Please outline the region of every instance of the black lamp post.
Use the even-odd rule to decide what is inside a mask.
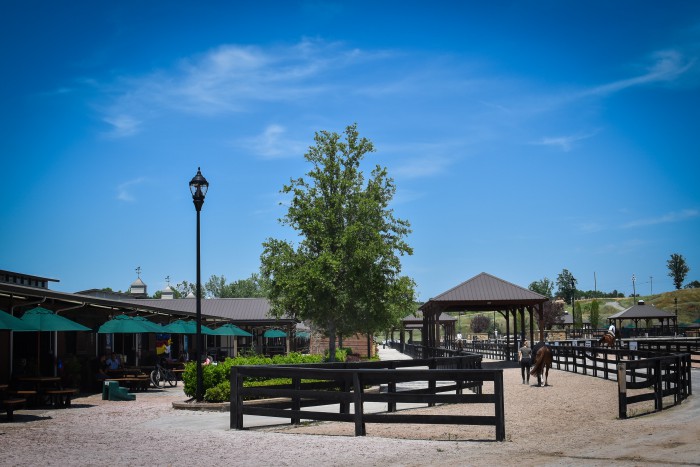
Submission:
[[[571,290],[572,298],[572,331],[575,330],[576,322],[575,297],[576,285],[575,283],[576,281],[573,275],[571,277],[571,282],[572,292]]]
[[[196,227],[196,338],[195,342],[196,366],[197,371],[196,376],[196,401],[200,403],[203,399],[203,379],[201,353],[202,344],[201,323],[201,284],[200,261],[200,213],[208,188],[209,184],[202,174],[198,166],[198,172],[189,184],[195,206],[197,222]]]

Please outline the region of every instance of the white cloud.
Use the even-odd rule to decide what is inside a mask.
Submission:
[[[686,209],[679,212],[671,212],[657,217],[634,220],[626,223],[621,226],[621,228],[626,229],[646,226],[662,224],[679,222],[700,216],[700,211],[693,209]]]
[[[108,136],[115,137],[122,137],[131,136],[139,132],[141,122],[128,115],[117,115],[113,116],[108,116],[104,117],[104,121],[110,125],[111,129],[107,134]]]
[[[137,185],[144,183],[146,179],[142,177],[136,179],[128,181],[118,185],[117,190],[117,199],[123,201],[128,202],[132,202],[137,201],[132,193],[132,188]]]
[[[611,94],[631,87],[657,83],[669,82],[674,80],[693,67],[695,63],[695,58],[691,59],[686,59],[680,52],[672,50],[665,50],[653,54],[653,63],[647,68],[646,72],[641,75],[601,85],[585,90],[580,93],[581,97],[592,95],[602,96]]]
[[[229,113],[249,111],[255,103],[270,102],[306,102],[312,98],[330,93],[340,93],[339,88],[347,87],[348,77],[357,75],[349,70],[357,65],[386,56],[385,52],[373,54],[354,49],[343,48],[343,44],[304,40],[297,44],[285,47],[265,48],[255,46],[223,45],[201,55],[184,59],[170,69],[159,70],[140,77],[123,77],[104,91],[116,97],[103,110],[103,120],[113,127],[112,136],[132,136],[144,120],[174,111],[186,114],[213,116]]]
[[[286,128],[280,125],[272,124],[267,127],[262,133],[254,137],[241,141],[240,145],[246,147],[260,157],[267,159],[273,159],[298,156],[304,153],[308,147],[305,143],[289,138],[285,136],[287,132]]]
[[[566,152],[571,151],[573,144],[579,141],[587,139],[594,136],[595,132],[587,134],[584,134],[554,137],[543,137],[540,141],[534,142],[531,144],[546,146],[557,147]]]

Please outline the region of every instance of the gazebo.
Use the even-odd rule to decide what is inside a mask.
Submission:
[[[637,304],[608,317],[609,324],[615,324],[616,328],[621,330],[624,329],[622,323],[626,320],[634,323],[634,327],[638,329],[640,320],[660,320],[662,334],[665,328],[669,333],[673,332],[677,332],[677,318],[674,314],[651,305],[646,305],[643,300],[639,300]]]
[[[534,342],[534,326],[533,313],[536,312],[540,330],[539,340],[544,342],[543,309],[543,303],[547,302],[549,298],[484,272],[483,272],[429,300],[420,307],[423,314],[422,333],[423,345],[429,349],[438,347],[441,340],[439,332],[439,318],[443,312],[477,311],[496,311],[506,319],[506,335],[510,335],[510,317],[513,316],[513,335],[518,335],[518,315],[520,318],[520,331],[523,339],[525,335],[525,310],[530,314],[530,328],[529,332],[530,340]],[[454,340],[454,336],[447,336],[447,340]]]
[[[413,343],[413,331],[418,330],[423,328],[424,317],[423,312],[419,310],[413,315],[404,318],[401,322],[400,336],[399,339],[401,344],[405,344],[405,338],[406,332],[408,332],[409,338],[409,343]],[[442,326],[445,331],[445,335],[450,335],[454,336],[455,332],[455,322],[458,320],[453,316],[446,313],[441,313],[437,319],[437,325]]]

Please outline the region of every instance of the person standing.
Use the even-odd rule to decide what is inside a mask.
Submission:
[[[530,375],[531,361],[532,350],[529,346],[529,342],[525,340],[522,347],[519,349],[518,356],[521,368],[521,373],[523,384],[528,384]]]

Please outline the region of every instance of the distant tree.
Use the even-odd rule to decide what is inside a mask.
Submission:
[[[204,286],[207,297],[222,298],[252,298],[267,297],[267,282],[259,275],[254,273],[248,278],[235,281],[227,284],[225,276],[212,275]]]
[[[533,281],[528,287],[531,291],[552,299],[553,295],[552,296],[554,285],[551,280],[546,277],[542,279],[537,281]]]
[[[550,300],[543,303],[543,313],[544,329],[551,329],[554,325],[558,325],[563,323],[564,310],[564,303],[561,301],[554,301]]]
[[[481,333],[485,332],[489,330],[491,326],[491,319],[484,315],[478,315],[471,319],[470,327],[473,333]]]
[[[196,296],[196,284],[184,280],[177,284],[174,288],[175,292],[180,294],[178,295],[183,298],[187,297],[190,293],[194,296]],[[204,286],[201,291],[202,298],[204,297],[205,291]]]
[[[589,319],[593,329],[597,329],[599,325],[600,321],[600,316],[599,303],[597,300],[593,300],[591,303]]]
[[[688,283],[684,286],[684,288],[689,289],[696,288],[700,288],[700,281],[696,280],[693,281]]]
[[[581,303],[577,302],[575,305],[573,313],[573,323],[574,329],[582,329],[583,327],[583,317]]]
[[[576,285],[577,281],[571,273],[567,269],[563,269],[557,278],[556,284],[558,288],[557,295],[563,298],[566,303],[571,303],[573,295],[576,291]]]
[[[690,270],[689,266],[686,263],[685,259],[682,255],[674,253],[675,254],[671,254],[671,259],[667,261],[667,264],[669,271],[668,275],[672,278],[675,286],[677,290],[681,288],[687,274]]]

